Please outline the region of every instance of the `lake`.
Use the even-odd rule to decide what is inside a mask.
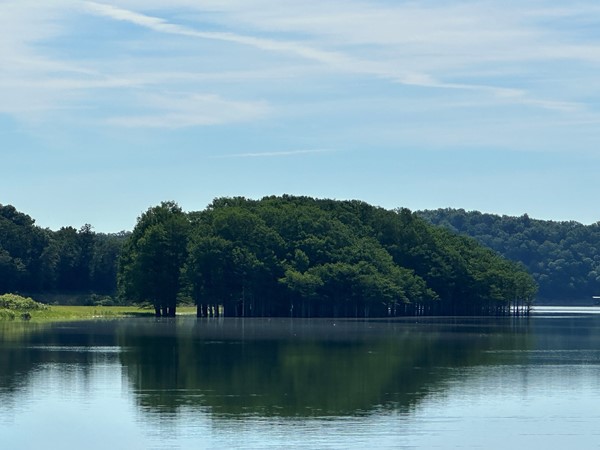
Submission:
[[[530,449],[599,448],[600,439],[600,308],[539,308],[528,318],[410,318],[394,320],[208,319],[181,317],[174,319],[129,319],[47,324],[0,322],[0,447],[8,449],[60,448],[65,449],[307,448],[405,448]]]

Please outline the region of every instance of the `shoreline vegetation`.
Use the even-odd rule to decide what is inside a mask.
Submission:
[[[0,293],[22,293],[46,303],[67,303],[69,298],[78,298],[73,304],[86,304],[106,315],[107,307],[152,304],[155,317],[175,317],[181,305],[195,304],[197,317],[290,317],[375,318],[413,316],[484,316],[527,315],[536,295],[537,285],[523,265],[505,258],[473,239],[431,224],[406,208],[388,210],[355,200],[343,201],[284,195],[254,200],[238,197],[217,198],[202,211],[184,212],[175,202],[169,201],[150,208],[140,216],[134,230],[113,235],[96,234],[88,224],[78,230],[68,227],[55,232],[37,227],[33,219],[10,206],[0,206]],[[40,309],[22,313],[36,315],[50,314]]]
[[[241,197],[217,199],[203,211],[186,213],[174,202],[163,202],[142,214],[121,252],[117,275],[118,294],[121,300],[153,303],[156,317],[175,316],[178,303],[184,298],[196,304],[198,317],[220,317],[377,318],[411,316],[503,316],[528,314],[537,290],[535,282],[522,266],[506,259],[472,239],[429,224],[407,209],[387,210],[359,201],[341,201],[290,196],[271,196],[256,201]]]
[[[82,320],[109,319],[131,317],[154,317],[154,310],[149,306],[89,306],[49,305],[38,302],[30,298],[12,294],[0,295],[0,321],[22,321],[43,322],[56,322]],[[196,311],[195,306],[185,306],[179,308],[178,315],[194,315]]]

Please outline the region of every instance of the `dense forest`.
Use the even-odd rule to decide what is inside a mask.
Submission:
[[[24,293],[45,300],[51,293],[72,298],[77,294],[89,301],[114,301],[125,304],[136,302],[153,304],[157,315],[173,316],[180,302],[198,304],[198,316],[213,316],[372,317],[431,314],[507,314],[515,305],[525,311],[535,295],[536,284],[521,266],[502,257],[471,239],[430,224],[407,209],[387,210],[358,201],[319,200],[306,197],[283,196],[252,200],[241,198],[218,198],[203,211],[185,213],[174,202],[165,202],[149,209],[140,216],[133,231],[114,234],[95,233],[89,224],[80,228],[64,227],[57,231],[38,227],[32,218],[9,205],[0,207],[0,293]]]
[[[562,222],[530,219],[527,215],[516,217],[487,214],[475,211],[468,212],[462,209],[440,209],[418,212],[418,214],[432,224],[443,226],[451,231],[470,236],[509,259],[521,262],[539,285],[538,301],[550,303],[571,303],[590,304],[592,295],[600,295],[600,223],[585,225],[572,221]]]
[[[178,302],[187,298],[198,304],[198,315],[324,317],[374,317],[430,314],[453,315],[506,314],[517,307],[525,311],[535,295],[536,287],[532,279],[520,265],[509,261],[471,239],[428,224],[407,209],[390,211],[358,201],[319,200],[306,197],[283,196],[252,200],[241,198],[219,198],[201,212],[184,213],[174,202],[164,202],[141,215],[121,254],[118,277],[119,297],[127,300],[152,302],[157,315],[174,316]]]
[[[11,292],[22,292],[30,294],[80,294],[113,295],[116,291],[116,277],[118,256],[129,233],[109,234],[95,233],[90,225],[85,225],[78,229],[71,227],[64,227],[56,232],[38,227],[30,216],[20,212],[10,205],[0,205],[0,294]]]

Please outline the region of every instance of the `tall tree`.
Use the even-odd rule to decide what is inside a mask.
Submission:
[[[175,316],[176,311],[177,297],[180,291],[180,285],[181,269],[187,257],[187,243],[189,231],[189,219],[175,202],[163,202],[158,206],[152,207],[139,217],[135,227],[121,254],[118,276],[118,283],[119,295],[123,298],[130,300],[143,302],[148,301],[154,305],[156,316]]]

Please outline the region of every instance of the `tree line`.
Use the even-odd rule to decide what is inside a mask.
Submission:
[[[570,302],[575,301],[590,303],[592,295],[600,295],[600,223],[586,225],[573,221],[553,221],[532,219],[526,214],[519,217],[494,215],[473,211],[468,212],[463,209],[439,209],[417,212],[420,216],[432,224],[442,226],[454,232],[473,237],[482,244],[494,250],[505,257],[523,264],[539,286],[538,300],[544,302]]]
[[[216,199],[203,211],[184,213],[175,202],[163,202],[142,214],[121,252],[117,275],[118,294],[123,300],[152,302],[157,316],[174,316],[178,302],[195,301],[198,316],[210,316],[371,317],[414,315],[490,315],[526,311],[536,293],[536,285],[523,267],[502,257],[471,239],[431,225],[407,209],[387,210],[358,201],[319,200],[307,197],[275,196],[253,201],[242,197]]]
[[[19,211],[12,205],[0,205],[0,294],[18,292],[31,293],[93,293],[111,295],[116,292],[116,280],[118,256],[129,233],[108,234],[95,233],[89,223],[78,229],[67,227],[54,231],[37,226],[31,217]]]
[[[387,210],[356,201],[319,200],[306,197],[283,196],[252,200],[241,198],[218,198],[203,211],[184,213],[175,202],[165,202],[149,209],[141,215],[133,231],[114,234],[97,233],[87,224],[80,228],[66,227],[54,231],[37,226],[32,218],[9,205],[0,205],[0,293],[57,294],[83,293],[111,295],[121,303],[150,302],[159,315],[174,315],[177,304],[183,301],[198,304],[198,316],[283,316],[304,317],[327,316],[388,316],[430,314],[504,314],[516,305],[525,309],[535,295],[536,285],[520,265],[508,261],[471,239],[431,225],[407,209]]]

